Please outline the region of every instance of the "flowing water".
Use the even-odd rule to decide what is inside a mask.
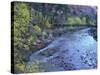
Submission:
[[[45,63],[41,66],[48,71],[57,71],[66,70],[87,69],[93,69],[97,67],[97,43],[95,39],[94,40],[93,36],[89,35],[89,32],[90,28],[85,28],[87,29],[84,29],[74,32],[71,34],[67,33],[57,38],[47,46],[46,47],[42,49],[37,51],[38,52],[32,53],[32,55],[30,57],[30,61],[28,62],[33,62],[34,59],[39,61],[43,63]]]

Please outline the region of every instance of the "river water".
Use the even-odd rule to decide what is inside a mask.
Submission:
[[[46,47],[42,49],[37,51],[37,52],[31,54],[29,63],[34,62],[34,59],[39,61],[43,63],[41,66],[42,66],[42,68],[49,72],[50,71],[58,71],[73,70],[88,69],[93,69],[97,68],[97,41],[92,37],[94,36],[89,35],[89,32],[90,28],[86,28],[78,31],[76,31],[71,34],[67,34],[67,33],[57,38],[47,46]]]

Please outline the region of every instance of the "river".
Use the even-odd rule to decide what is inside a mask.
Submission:
[[[73,70],[88,69],[93,69],[97,68],[97,41],[92,37],[94,36],[89,35],[89,30],[92,28],[86,28],[78,31],[76,31],[72,33],[71,34],[67,33],[57,38],[52,42],[44,48],[39,50],[36,52],[31,54],[29,58],[30,58],[29,63],[34,62],[34,59],[39,61],[43,63],[41,66],[43,66],[41,67],[47,71],[47,72],[52,71],[58,71]]]

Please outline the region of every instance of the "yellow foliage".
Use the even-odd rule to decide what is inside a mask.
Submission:
[[[18,64],[15,64],[15,67],[18,71],[23,72],[24,72],[24,68],[25,68],[24,64],[20,64],[22,63]]]
[[[34,25],[36,26],[33,26],[33,28],[37,33],[41,33],[41,30],[39,26],[38,25]]]

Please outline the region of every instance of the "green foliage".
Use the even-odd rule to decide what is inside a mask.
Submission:
[[[82,24],[85,24],[83,25],[87,24],[86,19],[86,17],[83,17],[82,20]]]
[[[20,63],[19,64],[15,64],[15,68],[18,73],[24,73],[25,71],[25,65]]]
[[[48,20],[45,20],[45,26],[48,28],[50,28],[50,25]]]
[[[68,17],[67,22],[67,23],[72,25],[79,24],[84,24],[82,25],[86,24],[86,18],[84,16],[83,18],[77,17]]]
[[[87,25],[85,24],[90,25],[96,25],[96,20],[92,19],[89,19],[85,17],[71,17],[73,16],[67,18],[67,24],[74,25]]]
[[[18,73],[27,73],[40,72],[44,72],[44,71],[41,67],[40,65],[42,64],[40,62],[35,60],[35,61],[28,64],[28,65],[20,63],[16,64],[15,65],[15,71]]]
[[[29,31],[29,23],[31,19],[29,8],[30,7],[26,4],[28,3],[19,3],[15,2],[14,5],[14,10],[13,8],[14,12],[14,15],[13,16],[14,20],[12,24],[13,29],[12,30],[14,33],[14,37],[11,38],[14,38],[14,60],[15,70],[19,72],[24,72],[24,66],[26,66],[22,63],[25,63],[27,58],[26,57],[30,52],[30,46],[33,45],[34,41],[35,43],[36,38],[35,34]]]
[[[25,45],[26,46],[26,44],[23,43],[23,42],[25,42],[27,38],[27,35],[24,35],[25,33],[30,34],[28,33],[28,24],[30,20],[30,14],[28,9],[28,6],[25,3],[15,3],[15,6],[14,6],[14,25],[13,26],[14,26],[14,44],[16,48],[16,45],[20,46],[20,48],[23,47],[21,45]],[[30,36],[28,36],[29,38]],[[22,42],[23,44],[21,44]],[[23,41],[24,40],[24,41]]]
[[[50,26],[50,24],[47,18],[46,19],[43,15],[39,15],[39,18],[38,18],[40,21],[43,28],[49,28]]]
[[[33,26],[33,28],[37,34],[42,32],[41,31],[41,30],[39,26],[38,25],[34,25],[36,26]]]
[[[29,38],[28,39],[28,43],[31,44],[35,42],[36,42],[36,37],[34,33],[32,36],[31,34]]]
[[[26,66],[25,71],[25,72],[29,73],[38,72],[43,72],[45,70],[41,69],[40,65],[42,64],[40,62],[35,60],[35,61],[28,64],[28,66]]]
[[[94,20],[89,20],[88,23],[92,25],[96,25],[96,21]]]

